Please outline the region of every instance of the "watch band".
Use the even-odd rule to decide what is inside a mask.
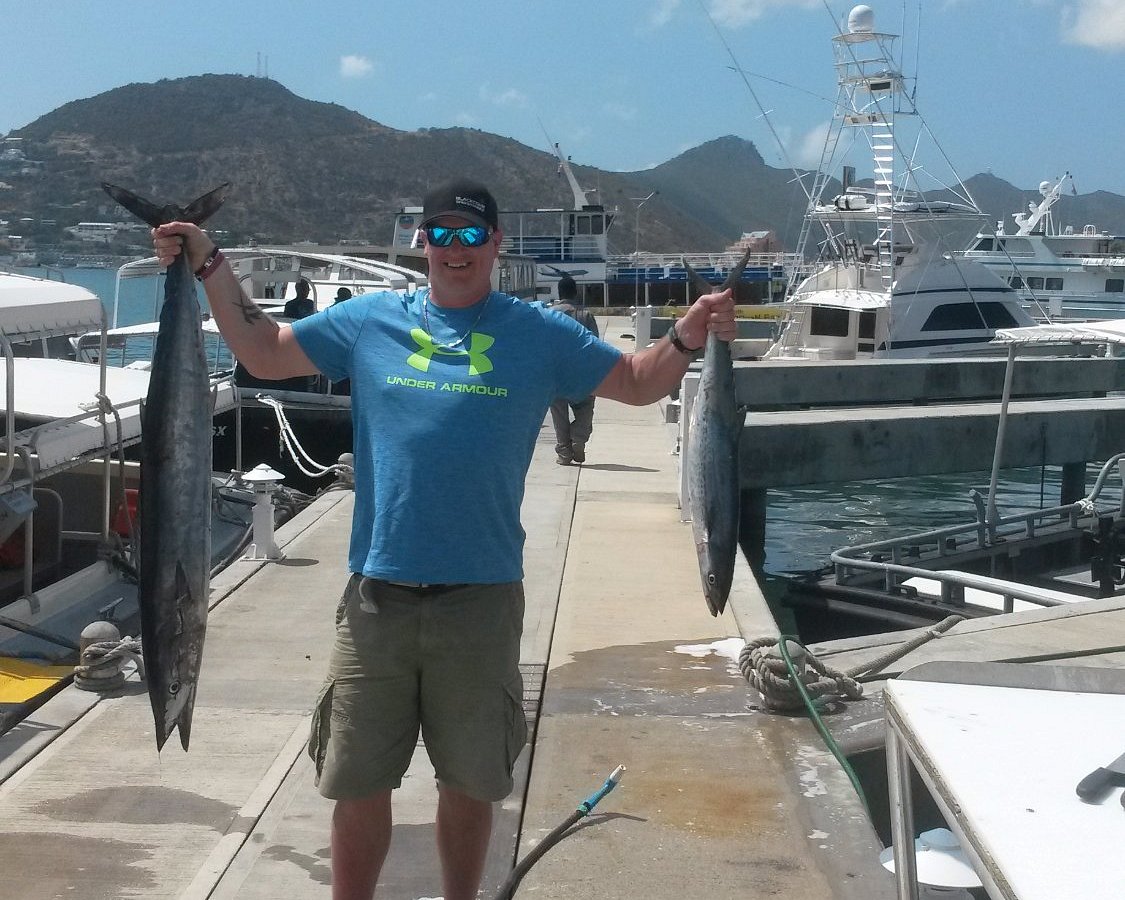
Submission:
[[[688,348],[682,341],[679,336],[677,328],[677,323],[673,322],[668,330],[667,334],[673,346],[681,353],[689,356],[693,356],[699,353],[704,347],[694,348]]]

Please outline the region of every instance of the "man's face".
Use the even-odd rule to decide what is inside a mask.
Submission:
[[[485,244],[477,247],[465,247],[456,236],[447,248],[436,246],[423,236],[425,247],[424,252],[429,264],[429,277],[432,297],[438,305],[465,306],[481,300],[491,290],[491,273],[499,252],[502,236],[500,230],[494,230]],[[427,224],[458,228],[475,224],[456,216],[443,216]]]

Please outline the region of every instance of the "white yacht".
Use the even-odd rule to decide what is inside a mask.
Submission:
[[[1040,183],[1039,191],[1042,198],[1038,204],[1029,203],[1027,211],[1014,213],[1015,232],[1006,232],[1004,221],[997,221],[995,233],[981,230],[959,257],[984,265],[1016,290],[1025,306],[1035,318],[1054,322],[1114,319],[1125,315],[1125,236],[1113,235],[1088,223],[1077,229],[1072,225],[1061,225],[1054,209],[1068,184],[1072,194],[1076,192],[1071,174],[1067,172],[1061,178]]]
[[[847,30],[833,38],[838,90],[834,119],[820,166],[813,183],[798,252],[803,254],[811,231],[823,229],[822,260],[817,270],[795,286],[788,299],[778,341],[766,352],[767,358],[850,360],[886,357],[925,357],[994,354],[997,348],[989,344],[997,328],[1034,324],[1010,285],[980,264],[960,258],[944,247],[942,221],[984,218],[961,181],[951,170],[955,185],[937,183],[932,187],[952,191],[959,201],[930,201],[918,181],[920,174],[936,174],[916,157],[926,134],[893,54],[895,35],[877,32],[871,8],[857,5],[849,16]],[[829,175],[849,148],[862,147],[872,163],[872,187],[861,187],[855,180],[855,166],[843,166],[843,193],[825,201]]]

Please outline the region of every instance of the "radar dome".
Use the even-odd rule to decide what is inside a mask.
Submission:
[[[1039,191],[1042,196],[1046,197],[1050,193],[1054,186],[1051,181],[1042,181],[1039,186]]]
[[[874,31],[874,12],[871,7],[864,5],[858,5],[850,11],[848,18],[848,28],[851,33],[869,33]]]

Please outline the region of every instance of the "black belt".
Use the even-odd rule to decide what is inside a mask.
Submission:
[[[464,587],[465,583],[424,583],[400,582],[381,579],[369,579],[377,583],[409,592],[419,596],[441,593]]]

